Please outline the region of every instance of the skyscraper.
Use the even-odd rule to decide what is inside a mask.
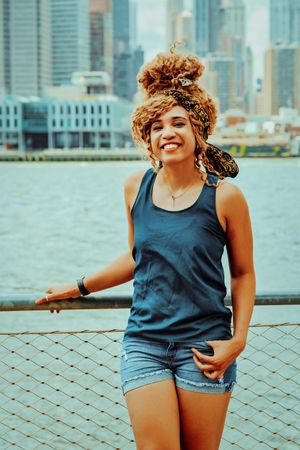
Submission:
[[[178,16],[183,10],[184,12],[184,0],[167,0],[166,31],[166,45],[168,49],[171,47],[176,40],[176,24]]]
[[[279,44],[281,45],[276,45],[267,50],[265,54],[265,70],[264,93],[266,113],[269,114],[277,114],[280,107],[296,108],[300,113],[300,79],[299,75],[300,71],[300,48],[293,44]]]
[[[253,74],[254,70],[253,65],[253,53],[250,47],[246,48],[245,56],[244,85],[245,83],[244,96],[244,101],[247,114],[248,113],[253,114],[255,110],[255,101],[253,85]]]
[[[129,28],[130,21],[129,0],[113,0],[113,90],[115,95],[127,99],[131,102],[135,89],[136,84],[134,77],[133,59],[130,47],[130,26]]]
[[[195,22],[195,29],[196,51],[200,57],[205,57],[209,53],[220,51],[221,37],[221,33],[223,21],[223,17],[222,0],[194,0],[193,7]]]
[[[245,14],[245,6],[243,0],[223,0],[223,17],[222,38],[222,42],[220,46],[222,51],[229,56],[233,57],[235,64],[235,77],[236,83],[235,88],[236,96],[239,97],[242,103],[245,90],[245,64],[246,52],[245,43],[246,37]]]
[[[28,0],[25,2],[21,0],[0,0],[0,29],[1,33],[0,44],[1,65],[0,72],[0,89],[3,93],[17,95],[41,95],[45,86],[51,84],[51,70],[50,7],[50,0]]]
[[[272,44],[278,44],[282,43],[285,44],[294,43],[300,45],[300,29],[299,25],[300,21],[300,0],[270,0],[270,40]]]
[[[51,0],[52,8],[52,66],[53,70],[52,75],[54,85],[70,84],[71,77],[73,72],[82,71],[86,71],[90,69],[89,46],[89,0]]]
[[[89,10],[90,18],[90,67],[92,71],[104,71],[108,73],[112,80],[113,72],[113,40],[112,17],[112,0],[90,0]]]
[[[0,0],[0,96],[11,92],[10,81],[10,31],[9,33],[10,25],[10,7],[9,0]]]
[[[215,83],[217,90],[216,92],[210,91],[212,95],[218,99],[219,109],[222,114],[229,109],[236,106],[235,101],[235,71],[234,58],[220,54],[215,53],[207,55],[206,62],[207,76],[211,75],[216,80]],[[208,87],[207,90],[212,89]]]

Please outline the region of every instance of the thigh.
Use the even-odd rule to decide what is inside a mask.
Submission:
[[[148,449],[155,450],[180,450],[180,425],[177,394],[175,384],[173,380],[164,380],[162,381],[157,381],[129,391],[125,395],[128,410],[138,450]]]
[[[218,450],[225,422],[226,414],[231,394],[230,392],[220,393],[213,393],[193,392],[177,387],[180,416],[182,450]]]

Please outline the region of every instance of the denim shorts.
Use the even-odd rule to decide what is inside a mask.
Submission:
[[[236,383],[236,378],[237,366],[235,360],[226,370],[222,378],[213,380],[206,377],[202,371],[195,365],[191,348],[195,348],[207,355],[213,355],[213,349],[206,341],[194,342],[189,344],[172,342],[159,342],[133,338],[125,338],[123,342],[121,354],[121,365],[120,370],[123,396],[129,391],[148,384],[164,380],[174,380],[176,386],[191,391],[209,393],[217,393],[232,392],[233,388]]]

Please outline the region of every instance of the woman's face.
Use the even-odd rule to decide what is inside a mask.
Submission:
[[[194,162],[194,151],[196,146],[196,142],[192,126],[187,111],[181,106],[174,106],[174,107],[159,117],[156,121],[152,123],[150,133],[150,138],[152,150],[156,157],[164,164],[171,164],[181,162],[187,159],[192,159]]]

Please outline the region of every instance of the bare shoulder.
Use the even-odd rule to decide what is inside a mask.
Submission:
[[[239,187],[225,180],[220,180],[217,186],[217,194],[225,200],[233,201],[231,200],[240,200],[244,199],[245,201],[245,198],[242,192]]]
[[[138,192],[143,177],[146,171],[147,170],[142,170],[133,173],[128,176],[125,180],[124,185],[124,190],[126,202],[130,210],[134,202]]]
[[[219,205],[219,207],[226,216],[228,213],[233,214],[239,214],[243,210],[248,210],[247,202],[244,195],[239,187],[225,180],[221,180],[218,184],[217,189],[217,198],[216,200]]]

